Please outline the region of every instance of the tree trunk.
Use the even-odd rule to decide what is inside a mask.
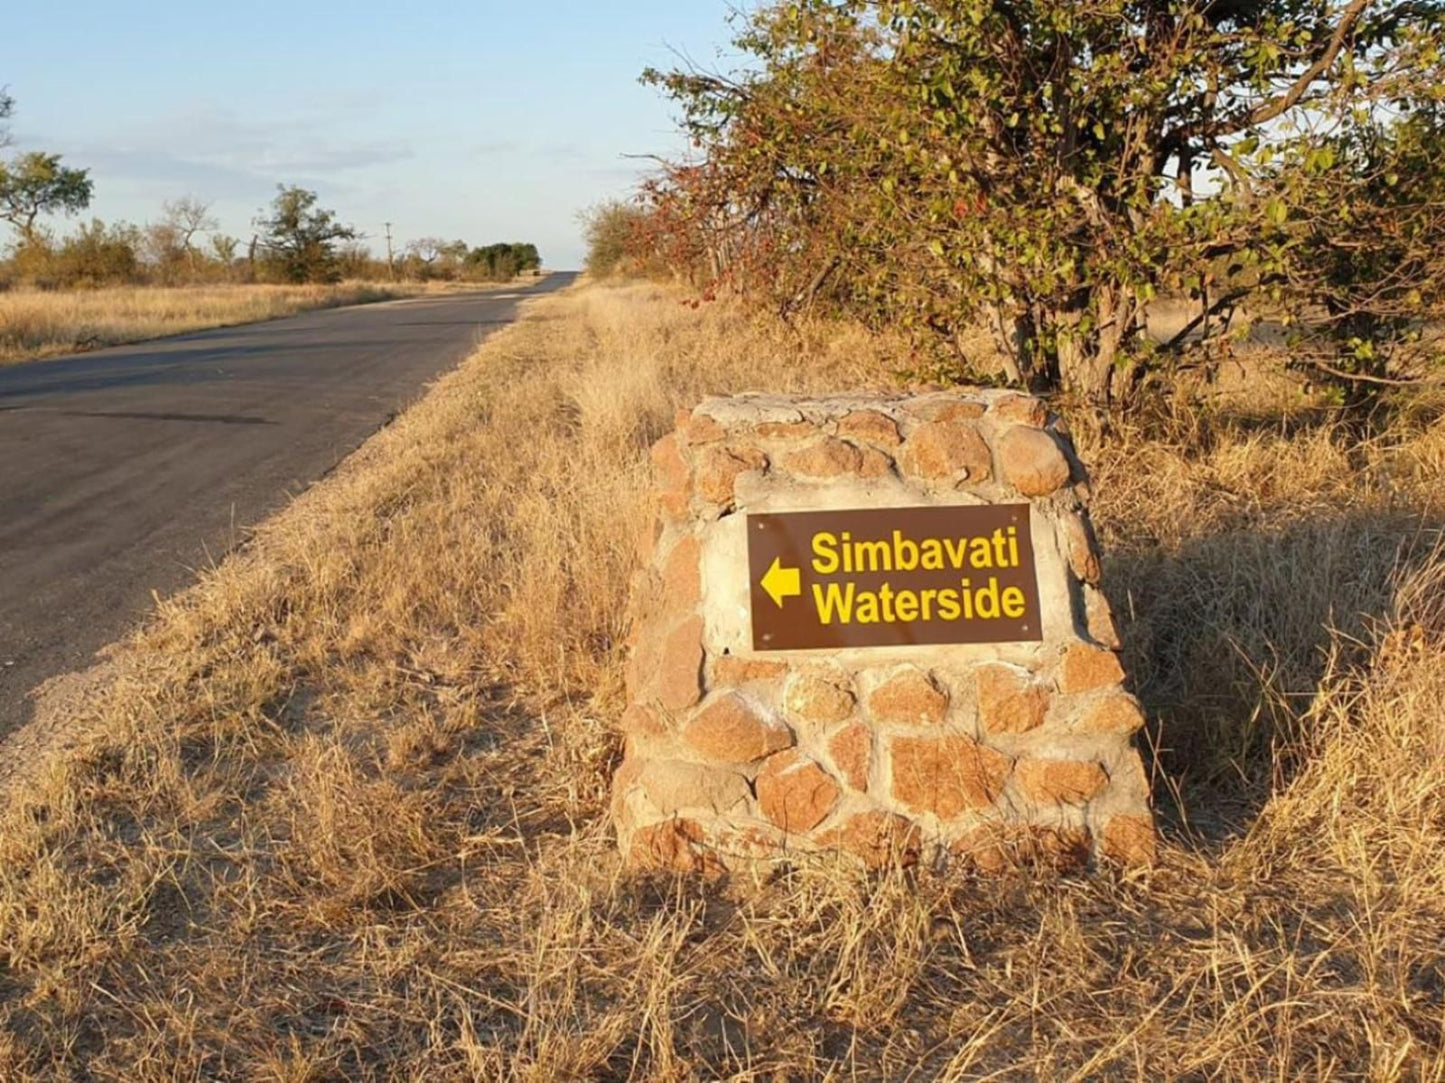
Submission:
[[[1107,411],[1122,404],[1132,388],[1135,364],[1127,358],[1126,348],[1137,329],[1138,304],[1126,289],[1112,285],[1095,287],[1091,295],[1093,324],[1086,327],[1083,318],[1088,309],[1075,308],[1048,314],[1046,323],[1055,333],[1059,381],[1065,391],[1099,411]]]

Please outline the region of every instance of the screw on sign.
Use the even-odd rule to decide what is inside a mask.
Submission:
[[[748,530],[753,648],[758,651],[961,643],[1034,642],[1041,640],[1037,579],[1030,534],[1030,507],[1015,505],[886,508],[748,515]]]

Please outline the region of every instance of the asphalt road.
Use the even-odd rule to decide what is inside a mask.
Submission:
[[[433,297],[312,313],[0,369],[0,738],[30,717],[29,691],[49,677],[89,666],[96,650],[124,634],[152,605],[152,591],[164,596],[190,583],[198,570],[220,559],[253,524],[325,473],[416,397],[426,383],[457,363],[487,334],[514,319],[520,299],[570,284],[572,274],[554,274],[530,289]]]

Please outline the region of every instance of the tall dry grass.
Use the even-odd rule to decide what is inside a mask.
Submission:
[[[61,291],[24,290],[0,291],[0,364],[51,357],[164,336],[291,315],[305,311],[401,298],[428,291],[422,284],[347,282],[334,285],[235,285],[163,287],[123,287]]]
[[[92,732],[83,750],[12,795],[0,819],[0,1078],[512,1079],[1445,1078],[1445,748],[1441,526],[1445,431],[1407,421],[1364,443],[1327,424],[1273,433],[1218,419],[1206,433],[1162,425],[1092,450],[1116,610],[1130,616],[1130,659],[1156,726],[1172,838],[1154,875],[1132,880],[1019,873],[994,882],[929,871],[872,876],[825,862],[726,887],[620,876],[602,816],[619,700],[620,620],[649,442],[669,425],[674,407],[716,390],[857,386],[888,369],[887,346],[848,330],[760,323],[725,305],[694,313],[661,288],[593,286],[541,300],[335,474],[258,531],[251,545],[162,610],[122,656],[118,682],[76,721]]]

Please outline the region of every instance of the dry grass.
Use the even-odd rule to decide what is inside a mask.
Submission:
[[[620,876],[601,815],[619,698],[619,622],[648,442],[704,390],[855,385],[880,368],[880,345],[852,332],[758,324],[725,305],[694,314],[658,288],[593,286],[541,300],[341,470],[259,531],[252,545],[163,610],[129,650],[129,672],[94,709],[89,747],[13,797],[0,819],[0,1079],[503,1079],[1445,1078],[1445,663],[1445,574],[1439,540],[1445,490],[1445,430],[1404,422],[1364,443],[1326,425],[1272,433],[1218,420],[1209,431],[1136,433],[1093,453],[1116,607],[1132,617],[1130,659],[1162,736],[1160,791],[1185,800],[1159,870],[1144,880],[1018,874],[993,882],[928,872],[871,877],[827,862],[728,887]]]
[[[424,285],[348,282],[335,285],[232,285],[172,287],[119,287],[89,290],[57,291],[20,290],[0,291],[0,365],[67,354],[158,337],[291,315],[299,312],[413,296],[430,289]]]

